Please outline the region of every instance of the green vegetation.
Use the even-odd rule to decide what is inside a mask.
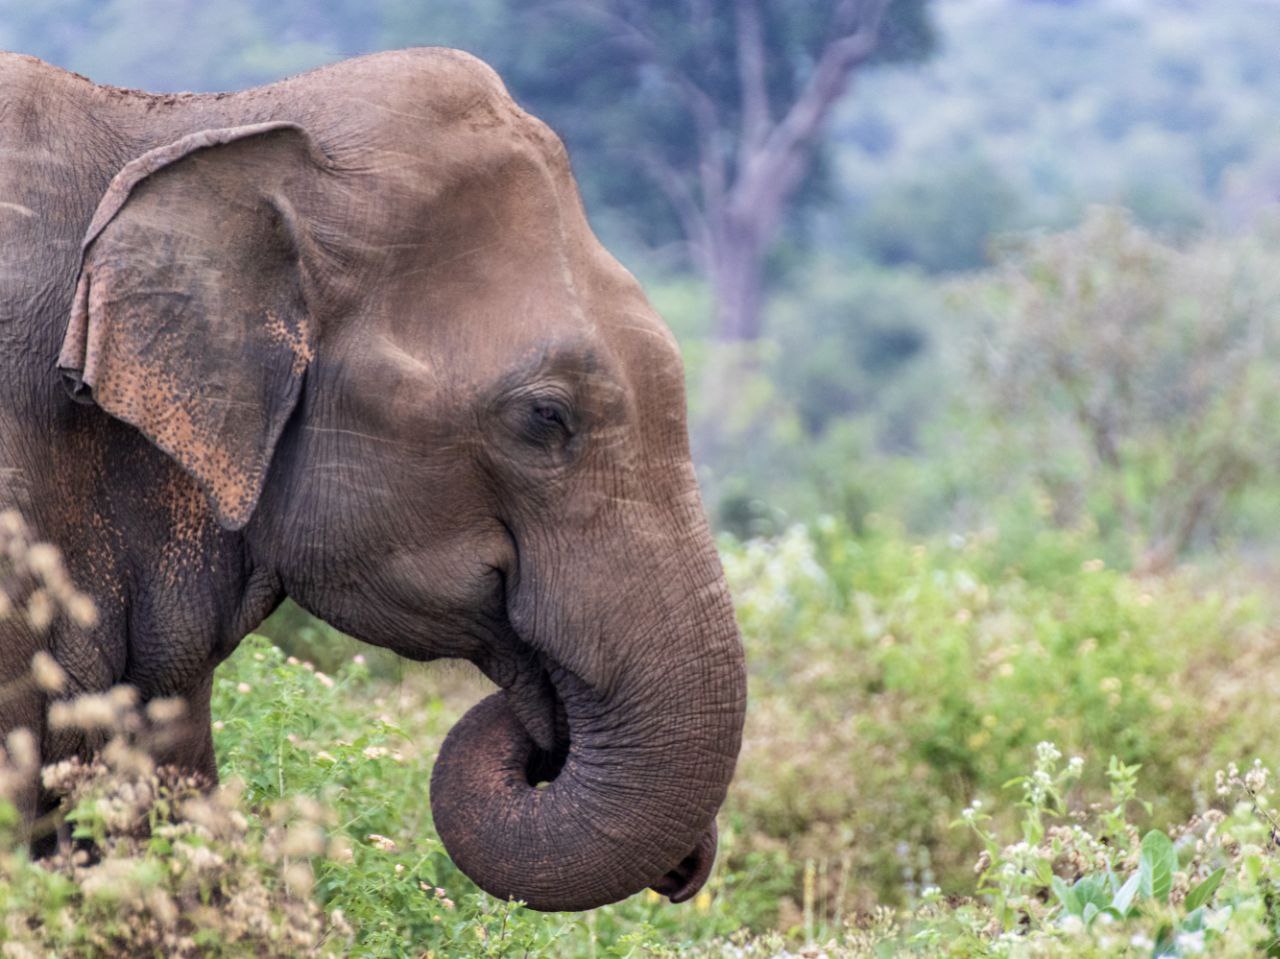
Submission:
[[[810,262],[803,285],[780,293],[773,306],[773,341],[759,345],[732,412],[718,419],[719,436],[708,452],[703,484],[718,525],[743,537],[780,532],[797,517],[835,514],[860,532],[871,512],[894,516],[919,536],[992,526],[1019,543],[1045,524],[1096,538],[1105,559],[1140,572],[1164,572],[1186,557],[1231,547],[1268,551],[1277,525],[1280,417],[1274,388],[1280,308],[1280,245],[1273,230],[1174,243],[1141,227],[1121,208],[1093,207],[1075,228],[1006,241],[990,269],[939,282],[915,270],[843,269],[826,258]],[[713,348],[688,316],[700,303],[685,286],[658,292],[688,347],[694,408],[707,401],[699,383]]]
[[[136,749],[176,704],[151,705],[142,724],[125,692],[83,701],[58,719],[114,733],[116,741],[95,764],[65,763],[44,772],[47,786],[68,795],[70,829],[93,845],[32,865],[20,849],[11,813],[0,869],[7,955],[356,955],[516,956],[1037,955],[1252,955],[1280,936],[1273,900],[1280,874],[1269,772],[1278,713],[1270,606],[1249,590],[1215,592],[1192,574],[1138,579],[1105,566],[1086,537],[1043,529],[1034,544],[1010,548],[994,532],[936,542],[911,540],[891,521],[872,518],[859,536],[832,519],[767,540],[721,543],[749,651],[752,705],[740,771],[721,818],[722,862],[694,903],[674,908],[650,894],[585,915],[540,915],[483,895],[451,865],[432,830],[426,791],[434,755],[447,729],[488,684],[468,669],[413,669],[394,680],[375,676],[355,646],[331,675],[252,636],[217,674],[214,731],[226,787],[206,800],[191,783],[152,769]],[[26,762],[21,741],[9,742],[7,771]]]

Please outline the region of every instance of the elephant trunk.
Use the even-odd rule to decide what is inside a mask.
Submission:
[[[697,635],[679,635],[676,616],[645,634],[643,655],[604,689],[587,682],[565,665],[548,663],[547,671],[561,709],[558,756],[539,749],[501,692],[474,706],[451,731],[441,749],[432,778],[431,801],[436,827],[453,861],[486,891],[546,911],[587,909],[614,902],[649,886],[679,902],[693,895],[708,875],[715,852],[715,814],[723,800],[736,763],[745,711],[745,674],[740,640],[722,576],[700,594]]]

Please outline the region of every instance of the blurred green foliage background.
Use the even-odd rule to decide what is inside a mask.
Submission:
[[[715,267],[662,183],[663,170],[679,176],[707,222],[715,205],[688,171],[700,162],[698,118],[680,95],[692,85],[713,105],[728,186],[743,179],[741,55],[733,4],[680,0],[640,5],[619,0],[388,0],[320,5],[242,0],[213,6],[152,0],[53,0],[40,6],[0,0],[0,47],[32,53],[103,82],[155,89],[237,89],[369,50],[419,44],[460,45],[495,65],[519,101],[566,137],[596,231],[642,279],[686,348],[695,449],[709,505],[719,527],[746,537],[831,513],[859,529],[869,513],[891,513],[916,532],[951,532],[1043,513],[1060,526],[1092,524],[1118,561],[1160,565],[1215,546],[1264,551],[1278,520],[1270,457],[1268,379],[1274,343],[1269,321],[1280,175],[1280,133],[1270,119],[1280,96],[1279,7],[1263,0],[1226,4],[1122,0],[895,0],[885,8],[878,51],[853,71],[850,89],[836,99],[776,230],[766,236],[758,268],[764,295],[757,329],[731,330],[717,316],[725,296]],[[831,37],[838,2],[761,3],[767,110],[775,124],[804,87]],[[1104,303],[1084,303],[1093,293],[1052,291],[1095,270]],[[1104,408],[1115,422],[1090,427],[1085,421]],[[1091,363],[1108,355],[1101,385]],[[716,376],[730,363],[731,390]]]

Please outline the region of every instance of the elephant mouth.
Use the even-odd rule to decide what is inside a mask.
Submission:
[[[563,673],[563,669],[546,657],[517,640],[515,657],[507,657],[508,667],[502,677],[489,675],[500,687],[509,707],[537,748],[539,767],[560,766],[553,761],[558,756],[561,764],[569,748],[569,728],[565,704],[557,689],[552,673]],[[551,781],[552,775],[537,782]]]
[[[530,743],[529,754],[524,775],[529,786],[538,787],[553,783],[561,771],[568,756],[571,743],[570,729],[565,702],[559,694],[550,669],[543,665],[543,656],[532,654],[538,665],[535,670],[521,671],[512,685],[503,689],[502,694],[508,707],[519,722]]]

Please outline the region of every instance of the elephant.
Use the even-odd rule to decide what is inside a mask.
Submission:
[[[52,655],[69,677],[68,695],[130,684],[142,702],[175,695],[188,701],[186,725],[155,760],[216,778],[210,710],[213,669],[286,597],[347,634],[416,661],[451,658],[473,662],[498,688],[454,725],[438,754],[429,790],[435,826],[454,863],[488,893],[547,911],[588,910],[650,888],[680,902],[705,882],[716,851],[715,820],[737,763],[747,700],[743,646],[690,457],[681,352],[634,277],[603,248],[589,226],[563,143],[548,127],[518,107],[493,69],[461,51],[425,48],[370,54],[241,93],[156,95],[104,86],[27,56],[0,53],[0,510],[17,510],[98,605],[96,625],[0,623],[0,683],[22,676],[37,653]],[[45,764],[93,746],[45,721],[51,694],[29,687],[0,706],[0,733],[29,728]],[[39,815],[49,800],[33,782],[20,800],[24,815]]]

